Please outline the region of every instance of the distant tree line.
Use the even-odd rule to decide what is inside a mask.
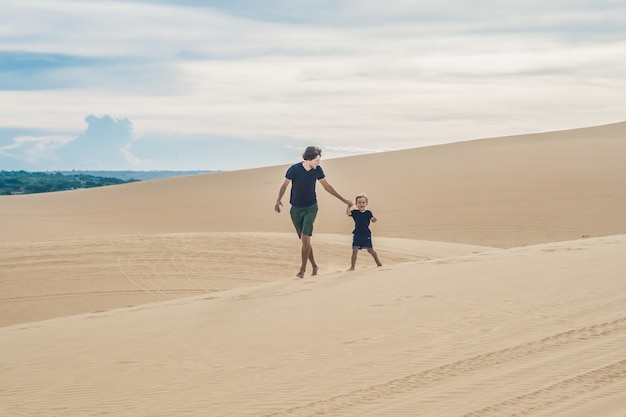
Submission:
[[[90,188],[127,183],[138,181],[134,179],[125,180],[109,177],[101,177],[83,174],[73,174],[69,175],[58,172],[37,172],[15,171],[0,171],[0,195],[28,194],[50,192],[63,191],[86,188]]]
[[[122,171],[97,171],[91,170],[87,171],[77,170],[73,170],[69,171],[58,171],[65,175],[70,175],[83,174],[100,177],[107,177],[116,178],[124,180],[130,180],[132,179],[141,181],[176,177],[219,172],[220,171],[200,170],[178,171],[160,171],[156,170],[150,171],[134,171],[130,170]]]

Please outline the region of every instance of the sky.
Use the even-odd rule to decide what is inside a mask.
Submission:
[[[553,0],[549,1],[457,0],[178,0],[0,0],[0,170],[50,171],[61,170],[238,170],[298,162],[306,145],[321,146],[324,159],[427,146],[467,140],[577,128],[626,121],[626,3],[622,0]]]

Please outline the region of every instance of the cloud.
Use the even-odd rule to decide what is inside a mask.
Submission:
[[[109,145],[106,161],[90,157],[91,162],[156,166],[202,163],[195,154],[221,155],[219,170],[240,167],[241,161],[258,162],[233,150],[231,144],[251,144],[243,149],[271,149],[277,156],[290,146],[313,144],[336,147],[338,154],[399,149],[466,139],[572,128],[621,121],[626,113],[625,60],[616,58],[626,55],[626,3],[614,1],[569,0],[512,2],[443,0],[438,2],[391,0],[384,2],[370,0],[314,1],[269,0],[263,3],[250,0],[167,1],[23,0],[4,5],[0,20],[0,101],[11,104],[0,115],[0,129],[36,130],[47,137],[69,129],[86,114],[117,114],[119,118],[91,120],[87,131],[62,150],[75,149],[71,161],[83,160],[78,151],[88,154],[91,148],[79,146],[108,129],[125,140]],[[217,145],[232,152],[219,152]]]
[[[12,143],[0,146],[0,166],[4,169],[11,169],[11,165],[17,165],[44,166],[49,163],[53,164],[59,162],[56,151],[71,142],[73,138],[69,136],[62,136],[52,135],[50,136],[18,136],[13,139]]]
[[[59,156],[70,169],[104,169],[108,167],[112,169],[126,169],[131,164],[140,165],[141,161],[132,154],[129,149],[131,142],[135,139],[132,122],[127,118],[116,118],[106,115],[99,117],[91,114],[84,119],[88,126],[85,132],[59,150]]]
[[[83,133],[76,135],[55,135],[42,132],[32,132],[28,134],[20,130],[0,130],[0,169],[37,171],[78,170],[232,170],[283,164],[287,161],[296,161],[302,149],[310,143],[292,142],[288,145],[277,143],[226,137],[211,137],[187,135],[183,136],[158,134],[136,134],[131,119],[113,117],[109,115],[98,116],[90,115],[84,119],[88,126]]]
[[[22,169],[37,170],[99,169],[139,169],[142,165],[151,162],[141,160],[131,151],[132,143],[138,138],[134,135],[132,122],[126,118],[115,118],[108,115],[101,116],[89,115],[85,119],[87,126],[86,130],[78,136],[49,134],[31,135],[20,134],[10,137],[3,135],[0,144],[0,163],[3,169],[18,169],[13,167],[21,162]]]

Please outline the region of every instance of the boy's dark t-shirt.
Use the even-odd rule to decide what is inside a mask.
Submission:
[[[353,231],[354,235],[361,236],[371,236],[371,231],[369,228],[370,221],[374,214],[369,210],[362,211],[355,209],[351,211],[351,215],[354,220],[355,224],[355,228]]]
[[[307,171],[301,163],[297,163],[288,168],[286,174],[286,178],[292,181],[290,200],[291,205],[298,207],[307,207],[317,203],[315,187],[317,180],[325,178],[325,175],[322,169],[319,165],[314,169]]]

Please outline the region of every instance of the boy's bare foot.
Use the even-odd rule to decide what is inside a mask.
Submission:
[[[347,270],[349,271],[353,271],[356,269],[352,267]]]
[[[384,266],[381,264],[383,263],[380,263],[376,265],[379,267]]]
[[[317,275],[318,269],[319,269],[318,266],[313,266],[312,270],[312,274],[313,276]]]
[[[299,278],[304,278],[304,271],[300,271],[295,275]]]

